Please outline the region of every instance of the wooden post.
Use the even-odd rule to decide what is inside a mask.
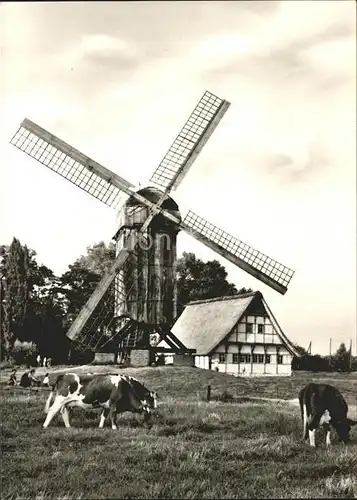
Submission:
[[[0,275],[0,334],[2,338],[3,332],[3,308],[2,310],[3,304],[3,275]]]
[[[238,376],[241,376],[240,370],[240,366],[241,350],[241,345],[239,342],[238,347]]]
[[[211,397],[211,385],[208,385],[207,388],[207,401],[210,401]]]
[[[264,345],[263,347],[264,351],[264,376],[266,373],[266,362],[267,352],[268,346]]]
[[[251,344],[250,349],[251,347],[251,376],[253,373],[253,358],[254,348],[254,344]]]

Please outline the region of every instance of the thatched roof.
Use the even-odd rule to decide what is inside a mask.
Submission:
[[[259,292],[251,292],[227,297],[223,297],[192,302],[186,305],[185,309],[172,328],[172,331],[185,346],[190,349],[196,349],[196,355],[208,355],[217,345],[221,343],[244,314],[248,307],[255,297],[264,301],[262,294]],[[292,347],[290,342],[282,332],[281,328],[277,325],[277,333],[281,339],[282,343],[292,352]],[[273,324],[277,324],[276,318],[272,317],[270,309],[266,308],[265,309]]]

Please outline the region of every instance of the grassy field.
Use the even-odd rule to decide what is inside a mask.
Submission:
[[[41,428],[44,418],[43,409],[48,390],[32,391],[2,388],[1,444],[2,448],[2,474],[1,498],[64,498],[68,499],[147,498],[357,498],[357,427],[351,431],[352,443],[345,447],[333,436],[331,449],[327,451],[324,445],[322,432],[317,434],[318,449],[312,449],[302,441],[302,427],[296,399],[299,389],[310,380],[325,381],[339,388],[350,406],[350,416],[357,419],[357,375],[321,375],[301,373],[288,378],[268,378],[244,379],[194,368],[162,367],[119,370],[135,376],[149,387],[159,392],[161,418],[157,418],[149,431],[139,426],[130,413],[118,417],[118,430],[98,429],[99,415],[96,411],[84,412],[75,408],[71,412],[72,429],[65,429],[62,420],[56,417],[46,431]],[[208,402],[204,400],[207,384],[211,384],[213,400]],[[119,372],[112,367],[90,367],[92,371]],[[229,402],[217,401],[226,390],[234,399]],[[278,398],[286,401],[259,400],[253,398]],[[88,366],[76,371],[88,372]]]

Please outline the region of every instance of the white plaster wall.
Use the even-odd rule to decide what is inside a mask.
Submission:
[[[238,365],[236,364],[227,363],[226,368],[224,367],[222,367],[222,370],[219,370],[225,372],[225,370],[227,370],[226,373],[234,375],[237,375],[238,373]]]
[[[275,362],[270,363],[266,365],[266,375],[275,375],[277,374],[277,370],[276,359]]]
[[[245,340],[249,343],[253,343],[255,342],[255,338],[254,333],[247,333],[247,340]]]
[[[291,356],[288,350],[283,346],[279,348],[279,354],[286,355],[287,355]]]
[[[281,375],[291,375],[291,364],[282,364],[278,365],[278,374]]]
[[[256,374],[264,374],[264,364],[253,363],[253,369],[252,371],[253,375]]]
[[[250,375],[251,373],[251,364],[249,363],[240,363],[239,367],[239,371],[240,375]]]
[[[195,366],[204,369],[208,369],[209,365],[209,360],[208,356],[195,356]]]
[[[256,333],[255,338],[255,340],[258,344],[258,342],[264,343],[264,336],[265,335],[261,334]]]

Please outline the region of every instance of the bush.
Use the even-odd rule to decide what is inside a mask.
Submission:
[[[38,351],[37,345],[33,342],[25,342],[27,341],[22,342],[17,339],[14,344],[13,349],[11,354],[14,360],[15,364],[21,365],[22,364],[30,364],[34,357],[37,355]]]

